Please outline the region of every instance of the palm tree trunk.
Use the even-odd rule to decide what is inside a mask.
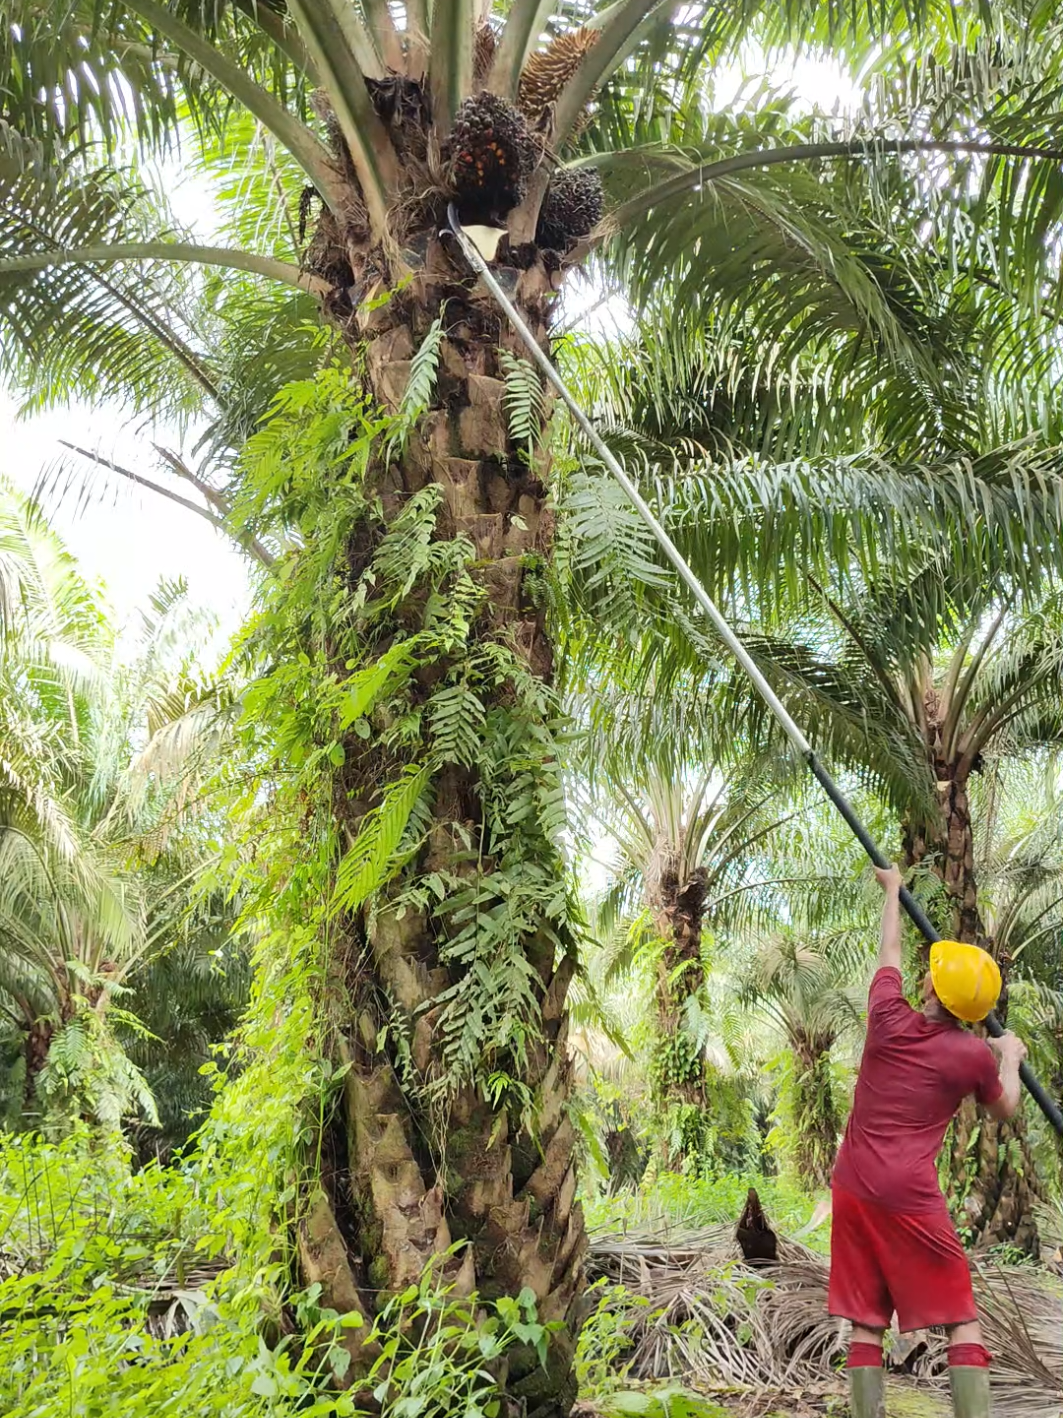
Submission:
[[[666,1164],[676,1168],[704,1157],[707,1148],[710,1116],[704,1053],[683,1027],[688,1003],[702,984],[701,942],[706,894],[706,872],[698,868],[687,881],[681,881],[667,855],[653,890],[656,926],[664,945],[659,962],[656,994],[658,1043],[654,1063],[654,1085],[658,1103],[666,1115],[665,1144]]]
[[[932,849],[928,836],[929,830],[925,823],[917,822],[907,822],[902,825],[902,839],[900,865],[906,875],[923,862]]]
[[[951,912],[951,931],[954,939],[979,945],[993,952],[992,944],[986,938],[978,904],[977,883],[975,877],[974,848],[967,780],[959,776],[952,764],[939,764],[938,769],[939,796],[944,820],[944,839],[942,843],[941,872]]]
[[[834,1039],[829,1035],[799,1033],[792,1038],[794,1159],[799,1176],[814,1188],[828,1188],[838,1144],[840,1119],[833,1088],[830,1051]]]
[[[23,1115],[28,1118],[33,1115],[37,1107],[37,1081],[47,1062],[52,1039],[55,1031],[53,1023],[48,1018],[33,1021],[27,1029],[24,1046],[25,1071],[23,1085]]]
[[[510,679],[484,700],[480,736],[490,731],[509,748],[490,787],[492,798],[532,804],[508,839],[506,860],[496,860],[499,827],[484,814],[487,789],[473,757],[444,764],[434,781],[424,845],[398,878],[404,890],[428,877],[462,883],[476,921],[465,957],[454,957],[454,916],[429,906],[359,913],[344,920],[331,965],[337,986],[331,1006],[348,1070],[343,1107],[326,1140],[327,1165],[299,1233],[304,1276],[323,1285],[322,1301],[339,1310],[360,1309],[368,1316],[435,1263],[458,1290],[488,1299],[532,1288],[540,1322],[556,1322],[545,1367],[531,1348],[509,1353],[505,1393],[530,1418],[562,1418],[576,1395],[572,1370],[586,1240],[576,1185],[573,1126],[566,1108],[572,1073],[567,1051],[566,993],[575,968],[573,943],[547,908],[531,901],[518,928],[522,961],[534,1007],[492,1057],[493,1077],[509,1077],[525,1100],[523,1106],[445,1072],[455,996],[476,987],[476,971],[494,969],[492,926],[534,872],[558,894],[565,875],[548,794],[529,795],[528,781],[554,775],[545,696],[534,712]],[[516,351],[515,339],[484,292],[454,267],[433,235],[422,268],[384,304],[370,301],[356,317],[335,309],[373,401],[394,412],[409,378],[412,358],[442,310],[445,325],[435,389],[427,412],[400,458],[376,472],[385,531],[414,495],[434,483],[441,498],[434,540],[468,538],[475,550],[469,573],[486,593],[469,631],[468,646],[513,648],[537,683],[549,682],[553,665],[538,571],[551,551],[551,515],[546,507],[547,458],[539,448],[531,462],[507,435],[501,349]],[[393,769],[378,741],[350,733],[336,781],[335,810],[352,838]],[[515,274],[515,299],[543,344],[555,292],[539,259]],[[396,611],[381,643],[392,645],[421,629],[425,598],[415,590]],[[425,700],[450,668],[442,661],[417,672],[418,691]],[[363,535],[348,550],[349,571],[356,581],[372,552]],[[354,1381],[372,1358],[351,1330]],[[441,1259],[458,1240],[468,1243],[455,1257]]]
[[[1020,1115],[1008,1122],[998,1122],[981,1113],[970,1098],[964,1102],[954,1122],[946,1156],[947,1196],[959,1229],[969,1243],[983,1245],[1008,1244],[1038,1259],[1041,1245],[1032,1207],[1041,1195],[1024,1122]]]
[[[1000,1122],[981,1112],[973,1099],[966,1099],[954,1121],[945,1156],[944,1178],[947,1197],[961,1233],[972,1244],[1008,1243],[1037,1257],[1039,1243],[1032,1205],[1041,1193],[1022,1113],[1009,1122]],[[937,833],[923,828],[924,835],[937,849],[935,867],[944,884],[951,910],[950,928],[954,939],[980,945],[996,958],[1001,971],[1002,989],[996,1012],[1004,1023],[1007,1015],[1008,960],[997,951],[994,941],[986,935],[979,908],[967,779],[957,774],[954,764],[940,762],[934,765],[943,820]],[[906,838],[918,838],[919,833],[906,832]]]

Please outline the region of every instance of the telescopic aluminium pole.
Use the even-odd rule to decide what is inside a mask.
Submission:
[[[884,869],[891,864],[874,841],[842,792],[819,760],[807,739],[764,677],[757,664],[706,591],[644,499],[566,387],[552,363],[462,227],[453,204],[448,207],[448,223],[465,256],[503,310],[531,356],[556,391],[610,473],[619,484],[702,611],[746,674],[807,766],[876,866]],[[1026,1063],[1020,1066],[1021,1080],[1057,1133],[1063,1136],[1063,1111],[1044,1089]],[[941,939],[924,911],[905,886],[900,887],[900,900],[906,912],[927,941],[933,943]],[[997,1038],[1005,1032],[994,1011],[984,1021],[989,1034]]]

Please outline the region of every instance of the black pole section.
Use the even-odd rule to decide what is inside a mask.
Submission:
[[[861,844],[871,860],[877,867],[887,868],[892,864],[882,853],[830,775],[817,758],[814,752],[810,751],[805,756],[808,768]],[[1063,1112],[1058,1105],[1047,1093],[1027,1064],[1023,1062],[1020,1066],[1020,1076],[1023,1083],[1057,1133],[1063,1136]],[[923,909],[903,884],[899,894],[901,903],[910,918],[927,941],[933,943],[941,939]],[[983,1020],[988,1033],[994,1037],[1000,1037],[1005,1031],[993,1010]]]
[[[573,418],[623,491],[704,614],[746,674],[787,736],[875,864],[882,868],[889,864],[829,774],[818,761],[809,742],[763,674],[757,662],[705,590],[662,525],[563,382],[548,354],[542,349],[480,253],[463,230],[453,202],[448,207],[448,225],[472,268],[477,272],[520,337],[532,359],[566,404]],[[1026,1064],[1019,1069],[1022,1081],[1056,1131],[1063,1137],[1063,1116],[1059,1107],[1044,1091]],[[900,900],[912,920],[930,943],[940,939],[928,918],[906,888],[901,887]],[[998,1037],[1005,1031],[992,1012],[985,1021],[988,1032]]]

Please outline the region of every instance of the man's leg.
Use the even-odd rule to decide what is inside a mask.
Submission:
[[[885,1418],[882,1354],[882,1340],[894,1307],[874,1243],[880,1219],[866,1204],[835,1185],[832,1191],[831,1259],[828,1292],[828,1310],[832,1316],[849,1319],[853,1325],[847,1365],[852,1418]]]
[[[850,1398],[851,1418],[885,1418],[884,1375],[882,1353],[884,1329],[876,1329],[854,1324],[852,1329],[847,1364]]]
[[[983,1345],[972,1287],[970,1266],[956,1230],[943,1203],[936,1212],[890,1217],[889,1247],[882,1251],[887,1283],[896,1305],[900,1331],[943,1327],[948,1335],[950,1384],[955,1418],[989,1418],[989,1355]],[[957,1316],[969,1317],[958,1322]]]
[[[948,1327],[948,1356],[950,1387],[955,1418],[990,1418],[990,1356],[983,1343],[979,1324],[977,1320]]]

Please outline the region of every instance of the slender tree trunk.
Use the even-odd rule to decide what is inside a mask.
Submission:
[[[658,853],[661,865],[652,888],[652,907],[659,936],[664,943],[659,962],[656,993],[658,1044],[654,1062],[655,1092],[667,1119],[666,1163],[674,1168],[699,1159],[706,1151],[710,1121],[704,1051],[683,1027],[689,1001],[702,985],[701,941],[706,893],[706,872],[698,868],[687,881],[681,880],[675,865],[678,854],[666,848]]]
[[[831,1061],[832,1035],[801,1032],[792,1037],[794,1158],[799,1175],[815,1188],[828,1187],[838,1144],[840,1119],[833,1088]]]
[[[627,1186],[637,1186],[648,1164],[648,1151],[640,1142],[633,1109],[625,1098],[612,1103],[611,1116],[603,1132],[603,1139],[609,1166],[609,1193],[615,1193]]]
[[[972,1244],[1009,1243],[1037,1257],[1039,1244],[1032,1206],[1040,1191],[1022,1112],[1009,1122],[999,1122],[980,1110],[972,1098],[963,1102],[952,1128],[945,1158],[945,1182],[947,1198],[962,1234]],[[996,958],[1002,974],[1002,991],[996,1010],[1003,1023],[1007,1017],[1008,960],[986,934],[979,909],[968,784],[951,763],[939,761],[934,765],[943,824],[936,834],[931,828],[906,832],[906,840],[924,838],[937,848],[935,867],[943,880],[951,911],[950,930],[954,939],[980,945]]]
[[[475,748],[443,765],[434,778],[422,846],[390,894],[429,879],[448,882],[444,900],[390,910],[386,902],[346,920],[333,961],[333,1011],[347,1062],[344,1106],[328,1138],[329,1165],[299,1235],[304,1275],[323,1284],[325,1304],[371,1316],[387,1296],[413,1283],[458,1240],[468,1245],[442,1267],[451,1285],[487,1299],[533,1289],[541,1322],[556,1322],[545,1368],[531,1349],[511,1351],[504,1380],[510,1408],[530,1418],[562,1418],[576,1395],[572,1364],[583,1290],[584,1223],[576,1192],[573,1126],[566,1108],[572,1077],[567,1048],[566,993],[575,968],[574,945],[561,921],[564,879],[546,694],[537,708],[512,676],[480,696],[473,734],[492,734],[498,753],[488,783]],[[420,270],[384,304],[367,299],[357,317],[335,310],[373,400],[394,413],[408,382],[413,358],[441,314],[445,331],[431,404],[400,457],[376,472],[383,524],[357,534],[348,551],[347,580],[353,589],[386,531],[424,489],[439,489],[435,544],[466,538],[472,546],[467,571],[480,595],[461,654],[501,647],[516,652],[532,684],[548,685],[552,671],[541,571],[551,550],[552,516],[546,505],[548,463],[540,447],[530,461],[507,435],[502,349],[520,354],[515,338],[484,291],[455,266],[433,234]],[[501,1101],[467,1078],[483,1061],[471,1058],[463,1081],[447,1076],[465,991],[474,1009],[479,976],[497,968],[494,927],[509,920],[515,911],[519,951],[503,984],[512,984],[511,1036],[491,1056],[492,1076],[514,1082]],[[335,809],[353,839],[394,768],[378,739],[349,734],[336,784]],[[555,292],[539,258],[511,275],[520,309],[544,346]],[[419,634],[431,600],[414,588],[379,636],[381,650]],[[424,703],[459,661],[418,669],[415,690]],[[371,1358],[351,1331],[355,1380]],[[500,821],[498,803],[513,805],[514,821]],[[532,1002],[519,1017],[520,986]]]
[[[25,1071],[23,1085],[23,1113],[27,1118],[39,1112],[37,1096],[37,1081],[47,1062],[52,1039],[55,1031],[53,1023],[45,1018],[33,1022],[27,1030],[24,1047]]]
[[[939,763],[937,767],[939,797],[944,821],[944,838],[941,844],[941,872],[950,907],[952,936],[957,940],[977,944],[993,953],[993,943],[986,937],[979,909],[974,857],[974,847],[967,779],[959,777],[953,764]]]

